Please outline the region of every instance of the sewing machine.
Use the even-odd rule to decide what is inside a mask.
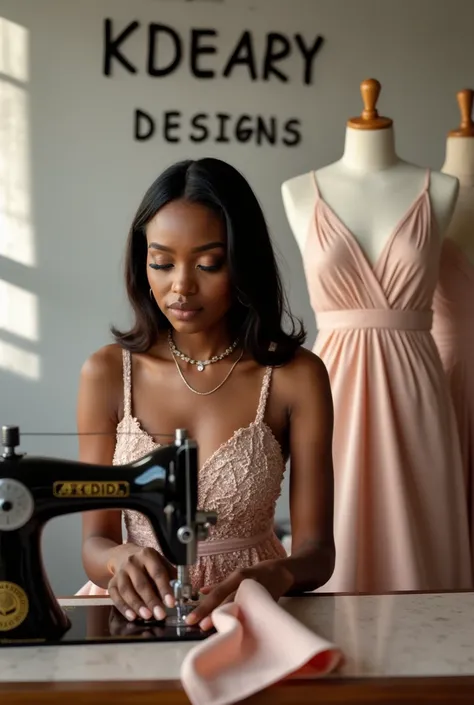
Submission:
[[[4,451],[0,457],[0,645],[78,643],[92,639],[96,642],[150,638],[164,640],[188,639],[197,640],[207,635],[197,627],[186,627],[183,617],[194,598],[189,578],[189,567],[196,563],[198,542],[207,538],[209,527],[217,522],[216,513],[197,510],[198,445],[182,430],[176,430],[174,442],[162,446],[138,460],[127,465],[105,467],[76,461],[29,456],[15,451],[20,444],[20,429],[15,426],[2,426],[1,442]],[[114,607],[77,607],[68,612],[60,606],[53,592],[44,569],[41,551],[41,536],[44,525],[52,518],[67,514],[91,510],[126,509],[137,510],[148,518],[164,555],[177,569],[177,579],[172,583],[177,606],[163,622],[127,623]]]

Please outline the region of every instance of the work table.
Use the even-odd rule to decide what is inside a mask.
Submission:
[[[375,596],[310,596],[282,599],[281,606],[317,633],[342,649],[346,660],[337,673],[318,681],[286,682],[254,696],[245,702],[295,705],[314,702],[320,705],[339,703],[365,705],[376,703],[443,703],[474,702],[474,592],[427,594],[411,593]],[[170,703],[176,705],[188,702],[179,681],[181,661],[194,643],[97,644],[58,646],[0,647],[0,699],[9,705],[18,705],[28,702],[43,705],[87,703],[143,705]],[[105,598],[70,598],[59,600],[64,607],[84,604],[104,604]]]

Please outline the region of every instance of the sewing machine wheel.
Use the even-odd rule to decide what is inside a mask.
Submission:
[[[0,531],[13,531],[18,529],[27,523],[33,514],[34,506],[34,500],[28,488],[22,483],[12,478],[0,478]]]

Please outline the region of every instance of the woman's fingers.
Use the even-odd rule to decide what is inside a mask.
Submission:
[[[166,565],[159,555],[156,553],[145,554],[143,558],[144,566],[151,580],[156,587],[162,600],[167,607],[172,608],[175,606],[175,601],[173,591],[170,580],[170,576]],[[165,614],[160,618],[163,619]]]
[[[204,618],[200,623],[200,627],[203,631],[207,631],[213,628],[213,624],[212,615],[208,615],[210,616]],[[221,605],[233,602],[236,592],[234,592],[222,601]]]
[[[166,618],[166,613],[161,596],[145,567],[141,566],[140,569],[130,571],[130,577],[135,591],[138,595],[141,601],[141,606],[138,613],[142,619],[148,620],[153,617],[158,620],[162,620]]]
[[[241,571],[236,571],[227,578],[212,589],[203,599],[193,612],[189,614],[186,620],[189,625],[200,623],[205,619],[211,615],[213,610],[226,601],[233,598],[237,589],[245,576]]]
[[[117,577],[117,576],[110,581],[108,589],[109,594],[117,609],[127,620],[132,621],[140,614],[140,610],[144,605],[135,590],[128,574],[124,573]]]
[[[170,606],[174,605],[173,595],[167,570],[158,553],[152,549],[145,549],[129,556],[109,584],[109,592],[120,612],[130,620],[138,616],[145,620],[155,619],[161,621],[167,616],[163,601]]]

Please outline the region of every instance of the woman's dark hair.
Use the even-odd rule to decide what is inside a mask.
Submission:
[[[170,327],[169,321],[150,297],[146,266],[147,255],[146,226],[161,208],[172,201],[181,199],[209,207],[222,218],[226,228],[228,264],[235,298],[228,315],[232,334],[237,336],[247,352],[261,365],[279,365],[288,362],[305,339],[306,333],[300,320],[297,327],[287,305],[269,233],[262,210],[249,184],[239,172],[224,161],[212,158],[197,160],[182,161],[166,169],[147,190],[132,222],[126,248],[125,268],[126,290],[136,319],[130,331],[122,332],[113,327],[112,332],[118,344],[132,352],[144,352],[154,344],[159,332]],[[291,328],[287,333],[283,328],[285,316]]]

